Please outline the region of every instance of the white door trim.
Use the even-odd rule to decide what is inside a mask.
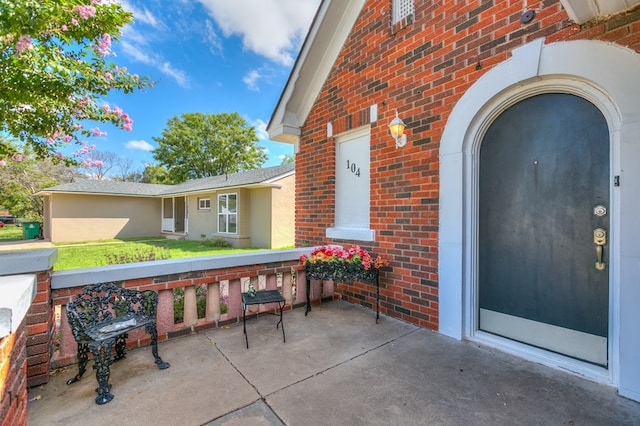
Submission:
[[[640,401],[640,366],[633,360],[640,349],[640,336],[634,332],[635,324],[640,323],[640,312],[635,305],[640,298],[640,288],[636,280],[640,273],[640,248],[634,241],[640,241],[640,224],[636,223],[640,197],[640,144],[636,135],[640,133],[640,88],[637,78],[640,73],[640,55],[630,50],[608,43],[586,40],[545,44],[541,39],[514,50],[511,58],[487,72],[466,92],[453,109],[442,137],[440,152],[440,221],[439,262],[440,332],[456,338],[480,339],[548,365],[571,369],[600,381],[617,384],[621,394]],[[607,121],[611,137],[611,173],[621,177],[621,187],[611,187],[610,352],[610,370],[594,368],[566,358],[534,350],[528,347],[497,342],[477,331],[476,265],[477,229],[477,154],[482,136],[494,118],[511,105],[536,93],[561,92],[574,94],[589,100],[601,110]]]

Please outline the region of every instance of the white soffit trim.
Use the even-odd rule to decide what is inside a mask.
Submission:
[[[342,48],[355,23],[366,0],[323,0],[309,31],[284,89],[272,115],[267,131],[271,140],[289,143],[296,143],[300,134],[300,128],[304,123]]]
[[[561,0],[561,3],[566,10],[569,17],[572,21],[580,24],[597,17],[603,17],[616,14],[622,12],[640,4],[640,0]]]

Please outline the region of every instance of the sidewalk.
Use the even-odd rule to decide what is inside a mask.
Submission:
[[[93,369],[89,368],[80,382],[68,386],[64,383],[77,372],[75,365],[55,375],[47,385],[29,391],[28,425],[226,425],[618,425],[636,425],[640,423],[640,404],[618,396],[614,389],[468,342],[463,343],[382,315],[378,325],[372,311],[351,304],[336,301],[315,306],[306,318],[303,308],[284,313],[286,344],[275,326],[278,317],[265,314],[246,322],[250,348],[246,349],[241,323],[160,343],[159,354],[172,365],[168,370],[157,370],[149,348],[131,350],[125,359],[111,366],[114,401],[100,407],[94,403],[96,383]]]
[[[0,251],[20,250],[29,249],[38,249],[51,248],[55,246],[47,240],[33,239],[31,240],[24,240],[14,241],[0,242]]]

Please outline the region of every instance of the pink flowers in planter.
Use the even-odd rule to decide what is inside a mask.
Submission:
[[[352,245],[347,251],[337,246],[324,246],[312,250],[310,255],[301,255],[300,260],[305,266],[306,273],[312,278],[317,279],[332,279],[335,281],[351,282],[356,281],[374,281],[377,276],[378,269],[389,264],[379,256],[374,260],[366,250],[356,245]]]

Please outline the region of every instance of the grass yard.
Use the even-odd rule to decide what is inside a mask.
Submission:
[[[54,244],[58,250],[58,260],[53,267],[55,271],[127,263],[139,261],[173,259],[203,256],[209,256],[262,251],[266,249],[238,249],[213,247],[205,241],[153,239],[137,240],[113,240],[65,244]]]
[[[0,230],[0,242],[4,242],[22,240],[23,238],[22,227],[15,226],[14,224],[5,224]]]
[[[159,238],[150,238],[146,239],[124,240],[105,240],[74,243],[58,243],[54,244],[58,251],[58,259],[54,266],[55,271],[146,261],[184,258],[202,256],[210,256],[261,251],[266,250],[254,248],[239,249],[215,247],[208,241],[170,240]],[[22,228],[14,225],[5,225],[0,231],[0,242],[19,241],[23,240]]]

